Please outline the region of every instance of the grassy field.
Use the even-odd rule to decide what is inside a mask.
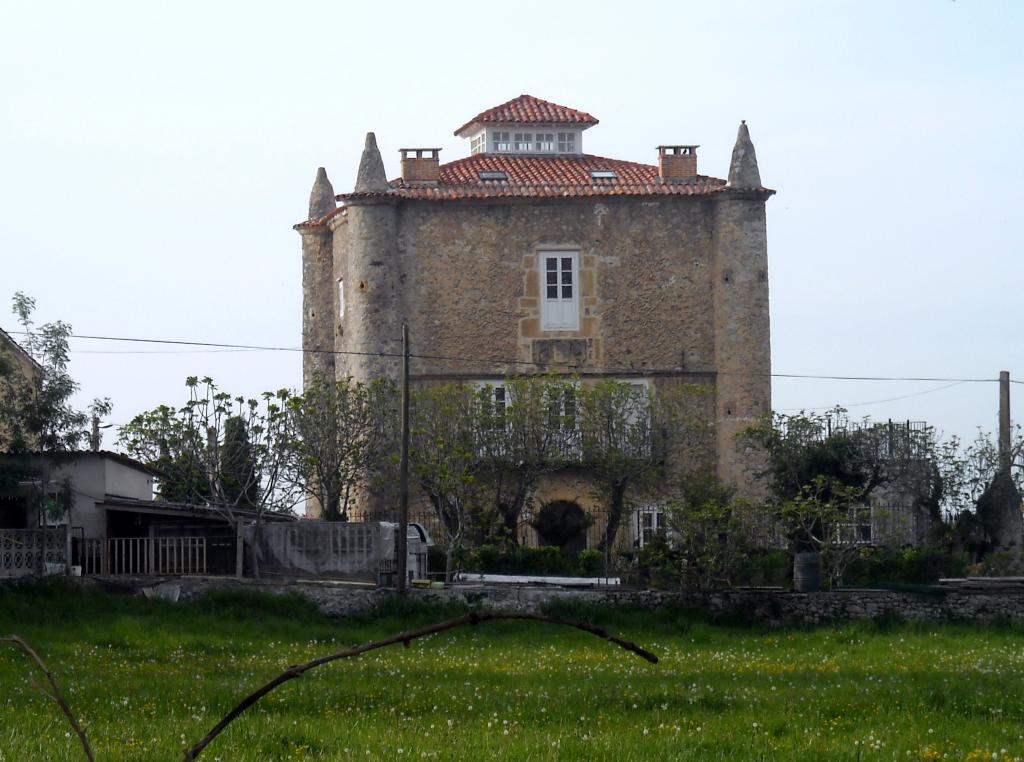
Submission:
[[[588,617],[657,652],[663,660],[656,666],[583,633],[532,623],[497,623],[450,632],[324,667],[282,687],[241,718],[208,748],[200,759],[231,761],[260,760],[799,760],[1024,759],[1024,634],[1014,627],[920,627],[866,622],[826,629],[773,631],[706,624],[677,611],[656,614],[590,609],[557,611],[558,615]],[[0,588],[0,635],[16,631],[34,645],[53,670],[86,726],[99,760],[174,760],[246,692],[291,663],[456,615],[458,610],[389,605],[372,618],[340,622],[326,620],[298,599],[222,594],[179,605],[65,589],[58,585],[25,591]],[[0,761],[82,759],[64,718],[32,685],[38,676],[20,654],[8,646],[0,650]]]

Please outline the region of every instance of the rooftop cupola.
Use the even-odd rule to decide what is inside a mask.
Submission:
[[[480,113],[455,131],[456,136],[470,139],[471,154],[490,153],[542,155],[582,155],[582,132],[598,123],[597,119],[590,114],[524,94],[514,99]]]
[[[754,189],[762,188],[761,180],[755,150],[744,119],[739,127],[733,151],[728,178],[728,186],[733,188]]]

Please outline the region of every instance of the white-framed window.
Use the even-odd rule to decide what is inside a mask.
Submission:
[[[486,436],[480,441],[478,454],[482,457],[492,457],[504,454],[508,445],[508,438],[506,434],[508,425],[506,414],[509,404],[509,390],[502,381],[478,381],[473,384],[477,387],[479,394],[477,401],[480,407],[478,411],[482,418],[483,426],[483,432],[492,436]]]
[[[554,137],[554,133],[536,133],[535,138],[534,150],[538,152],[554,152],[555,146]]]
[[[489,128],[470,138],[471,154],[482,153],[488,150],[495,153],[538,154],[576,154],[580,152],[580,144],[579,131],[547,132],[550,127],[527,131],[523,127],[509,131]]]
[[[338,284],[338,314],[339,318],[344,318],[345,312],[345,304],[344,281],[343,279],[339,278],[337,282]]]
[[[478,381],[473,383],[480,391],[486,391],[486,394],[481,396],[481,400],[486,407],[485,412],[496,420],[504,421],[505,413],[509,403],[508,389],[502,381]]]
[[[540,274],[541,322],[542,330],[579,330],[579,251],[542,251],[540,255],[541,270]]]
[[[665,515],[659,506],[646,506],[638,509],[636,514],[637,520],[637,529],[636,534],[638,546],[642,548],[648,544],[657,536],[666,532],[666,526]]]
[[[494,152],[509,152],[512,150],[511,137],[510,132],[504,131],[496,131],[492,133],[492,144]]]
[[[632,393],[629,398],[630,406],[625,412],[626,420],[631,426],[649,419],[650,379],[628,379],[627,383]]]
[[[581,454],[581,436],[578,412],[579,382],[567,382],[551,386],[547,394],[547,407],[548,427],[557,437],[557,445],[563,456],[571,460],[578,460]]]

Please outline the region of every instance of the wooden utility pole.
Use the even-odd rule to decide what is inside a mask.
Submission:
[[[401,392],[401,441],[399,499],[399,520],[397,544],[397,574],[398,572],[397,588],[400,593],[406,592],[408,579],[407,558],[408,508],[409,433],[410,426],[409,415],[410,401],[409,378],[409,347],[408,324],[403,320],[402,331],[402,369]]]
[[[1010,377],[1008,371],[1001,371],[999,377],[999,434],[998,443],[999,469],[1008,473],[1011,465],[1011,434],[1010,411]]]

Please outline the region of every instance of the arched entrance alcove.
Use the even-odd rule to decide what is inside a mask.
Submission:
[[[587,548],[587,529],[593,521],[575,501],[558,500],[544,505],[534,518],[532,525],[537,532],[539,545],[557,547],[564,552],[577,552]]]

